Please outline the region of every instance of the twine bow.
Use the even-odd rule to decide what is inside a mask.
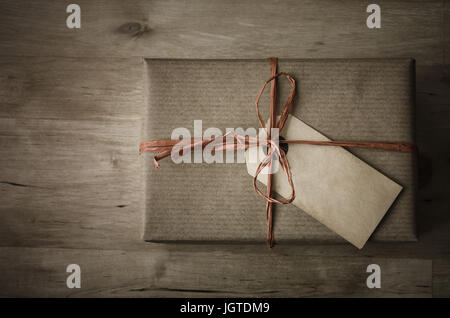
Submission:
[[[273,247],[274,243],[273,218],[273,203],[284,204],[288,204],[292,202],[296,196],[289,164],[285,151],[273,139],[271,133],[273,128],[277,128],[279,133],[281,133],[290,112],[295,94],[296,86],[295,80],[288,74],[283,72],[277,73],[277,58],[269,58],[272,77],[264,82],[256,99],[255,103],[258,120],[262,128],[266,130],[266,139],[262,140],[262,138],[237,135],[231,132],[226,134],[208,139],[192,139],[187,141],[173,140],[157,140],[141,142],[140,147],[140,153],[147,152],[159,152],[154,158],[154,166],[159,169],[158,161],[170,155],[174,150],[181,154],[192,151],[195,147],[204,147],[209,144],[214,142],[216,151],[245,149],[263,145],[267,145],[267,155],[262,159],[257,168],[253,180],[253,185],[255,192],[266,200],[267,240],[269,247]],[[365,142],[343,141],[322,141],[300,140],[279,140],[279,143],[290,144],[304,144],[324,146],[337,146],[367,148],[391,151],[412,153],[416,150],[414,144],[399,142]],[[278,160],[291,188],[291,194],[289,198],[284,200],[278,200],[272,197],[272,165],[274,159]],[[279,118],[278,123],[276,114],[277,92],[276,79],[282,76],[286,77],[291,85],[291,91]],[[259,111],[259,102],[262,94],[269,82],[271,84],[270,105],[270,119],[268,129],[266,127]],[[258,176],[266,166],[269,170],[267,184],[266,195],[258,188],[256,183]],[[229,142],[226,137],[233,137],[233,143]]]

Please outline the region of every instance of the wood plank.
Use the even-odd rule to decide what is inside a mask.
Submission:
[[[382,11],[381,29],[368,29],[366,25],[366,7],[368,3],[355,0],[335,1],[329,0],[317,2],[288,0],[284,1],[257,0],[245,1],[197,0],[188,2],[160,0],[153,1],[137,0],[125,2],[119,0],[109,1],[97,1],[81,0],[77,2],[81,8],[81,29],[68,29],[65,24],[67,2],[49,1],[2,1],[0,5],[0,55],[50,56],[75,56],[79,57],[94,56],[120,57],[137,56],[173,58],[260,58],[270,56],[277,56],[285,58],[390,57],[416,57],[420,65],[443,64],[442,12],[443,2],[439,0],[422,2],[379,0]]]
[[[442,298],[444,297],[449,298],[450,296],[450,274],[449,276],[450,268],[450,254],[448,251],[446,256],[433,261],[433,297],[437,297]]]
[[[106,58],[102,59],[82,58],[58,58],[42,57],[34,58],[5,56],[0,59],[0,66],[2,70],[0,77],[0,117],[17,119],[30,118],[51,120],[55,119],[86,120],[122,120],[127,119],[138,120],[142,118],[144,66],[143,58]],[[8,128],[13,129],[13,120]]]
[[[448,212],[448,208],[450,204],[450,189],[447,184],[450,177],[449,161],[450,155],[450,127],[447,122],[450,117],[450,83],[447,79],[448,66],[424,68],[418,67],[417,72],[416,115],[416,137],[419,150],[419,188],[417,194],[417,219],[421,241],[428,242],[431,248],[440,242],[446,245],[450,243],[450,218]]]
[[[138,150],[143,106],[143,59],[25,58],[2,57],[0,61],[3,71],[0,77],[0,178],[2,201],[0,208],[0,245],[26,245],[91,246],[113,245],[131,241],[136,242],[140,240],[142,210],[140,206],[142,188]]]
[[[72,241],[74,245],[83,246],[101,245],[105,243],[112,245],[132,239],[138,240],[140,235],[141,211],[139,207],[141,194],[141,179],[139,173],[139,160],[137,152],[138,135],[125,135],[136,129],[136,122],[87,122],[27,120],[27,124],[14,131],[18,136],[4,136],[2,130],[0,140],[1,170],[0,191],[2,195],[2,205],[0,209],[0,244],[31,245],[35,246],[53,244],[65,246],[67,242]],[[106,131],[98,134],[98,127],[112,131],[124,132],[123,134],[109,135]],[[8,154],[12,150],[16,154],[14,159]],[[44,124],[46,132],[41,132]],[[19,135],[25,131],[25,136]]]
[[[283,255],[264,249],[259,253],[242,253],[237,248],[233,254],[194,252],[186,253],[153,249],[149,251],[135,252],[116,250],[91,250],[44,248],[0,248],[1,297],[103,297],[107,296],[122,297],[235,297],[247,296],[264,297],[314,297],[318,296],[341,297],[431,297],[431,260],[403,259],[323,257],[306,257],[302,255]],[[75,263],[81,266],[81,289],[67,289],[66,284],[66,265]],[[381,289],[369,289],[366,285],[367,276],[366,269],[369,264],[378,264],[381,268]]]
[[[448,211],[450,204],[450,189],[447,184],[450,177],[449,161],[450,155],[450,127],[447,122],[450,117],[450,84],[448,80],[449,66],[445,65],[439,67],[417,68],[417,88],[416,101],[417,105],[416,118],[416,136],[420,154],[419,161],[419,186],[417,198],[417,219],[421,242],[430,252],[429,256],[433,258],[433,297],[450,297],[450,284],[448,279],[450,271],[449,253],[450,249],[450,219]]]

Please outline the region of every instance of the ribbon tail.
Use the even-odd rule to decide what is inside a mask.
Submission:
[[[156,159],[155,157],[154,160],[153,158],[155,168],[158,169],[160,168],[160,166],[157,160]]]
[[[266,206],[267,226],[267,242],[269,247],[272,248],[274,245],[273,221],[273,203],[270,201],[266,201]],[[268,178],[267,192],[267,196],[270,197],[271,195],[271,186],[272,176],[269,172]],[[270,172],[271,166],[271,165],[269,165],[269,170]]]

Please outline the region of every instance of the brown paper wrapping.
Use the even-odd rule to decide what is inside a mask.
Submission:
[[[414,61],[406,59],[374,60],[287,60],[279,59],[279,70],[288,73],[297,80],[297,93],[291,113],[333,140],[372,141],[400,141],[413,143],[414,85]],[[175,164],[170,159],[162,161],[160,170],[154,169],[152,153],[142,154],[145,176],[145,224],[144,239],[150,241],[254,242],[266,242],[265,201],[254,192],[251,179],[244,163],[222,164]],[[194,120],[203,120],[203,129],[216,126],[224,132],[227,127],[258,128],[254,105],[255,98],[263,82],[271,76],[267,60],[171,60],[149,59],[147,63],[148,77],[148,106],[142,140],[170,139],[173,128],[186,127],[193,133]],[[415,175],[413,154],[363,149],[349,149],[352,153],[402,186],[403,190],[373,234],[372,239],[378,241],[416,241],[414,215],[414,199]],[[293,205],[275,205],[274,212],[275,242],[331,242],[344,241],[339,236]],[[280,106],[286,98],[289,90],[287,81],[278,80]],[[269,93],[265,92],[261,100],[261,107],[268,110]]]

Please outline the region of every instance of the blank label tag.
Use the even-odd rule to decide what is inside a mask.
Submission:
[[[287,155],[291,169],[296,194],[296,198],[292,203],[360,249],[362,248],[403,188],[349,152],[342,147],[289,144]],[[300,120],[290,115],[282,132],[284,139],[297,139],[321,141],[330,141],[326,137]],[[281,168],[273,175],[273,190],[285,198],[289,196],[291,192],[288,182]],[[259,163],[248,163],[251,150],[246,151],[247,169],[250,175],[254,176]],[[260,174],[257,179],[267,185],[267,175]]]

